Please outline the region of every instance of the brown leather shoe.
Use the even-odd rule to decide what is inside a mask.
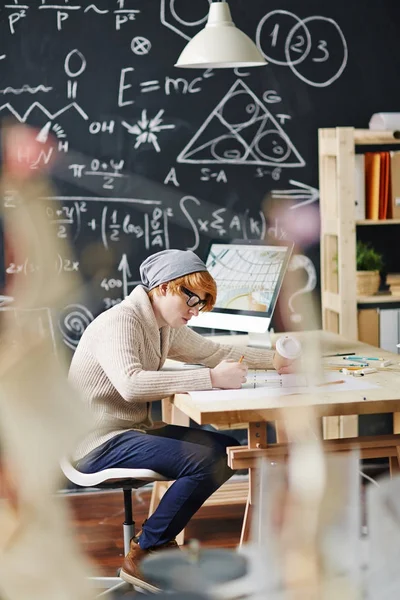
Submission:
[[[149,583],[145,580],[140,568],[141,561],[148,556],[157,552],[167,549],[180,549],[175,539],[162,545],[143,550],[138,543],[138,537],[134,537],[130,543],[130,549],[128,553],[125,557],[120,572],[120,577],[125,581],[143,590],[155,593],[161,591],[159,588]]]

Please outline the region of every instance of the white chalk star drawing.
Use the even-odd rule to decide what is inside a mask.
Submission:
[[[134,148],[136,149],[145,143],[151,143],[157,152],[161,151],[156,134],[161,132],[162,130],[175,128],[174,124],[166,125],[162,125],[162,116],[165,112],[162,108],[153,119],[149,119],[147,116],[147,111],[145,108],[142,112],[141,117],[134,125],[131,125],[125,121],[122,121],[122,125],[127,129],[130,134],[136,135],[136,142]]]
[[[305,167],[305,162],[281,126],[250,88],[241,80],[237,80],[207,118],[193,137],[177,157],[177,162],[182,163],[205,164],[235,164],[258,165],[288,167]]]

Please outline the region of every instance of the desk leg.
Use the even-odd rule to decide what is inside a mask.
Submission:
[[[392,478],[399,474],[400,473],[400,469],[399,460],[398,456],[391,456],[390,458],[389,456],[389,461],[390,477]],[[399,453],[399,450],[396,451]]]
[[[189,426],[190,422],[190,418],[172,404],[169,398],[162,399],[162,419],[165,423],[183,426]],[[155,481],[153,485],[149,511],[149,516],[155,511],[162,497],[172,482]],[[180,545],[184,545],[184,530],[177,535],[177,543]]]
[[[240,540],[240,546],[249,540],[254,509],[253,504],[255,496],[257,477],[256,469],[252,467],[249,470],[249,492],[246,504]],[[266,422],[258,422],[248,424],[248,448],[258,448],[267,445],[267,426]]]
[[[252,518],[253,506],[251,503],[251,472],[249,472],[249,490],[248,497],[246,503],[243,521],[241,532],[239,545],[240,547],[249,540],[250,536],[250,531]],[[250,468],[249,471],[253,471]]]
[[[400,447],[397,447],[397,457],[390,457],[389,459],[390,477],[394,477],[400,473]],[[395,434],[400,433],[400,413],[393,413],[393,433]]]

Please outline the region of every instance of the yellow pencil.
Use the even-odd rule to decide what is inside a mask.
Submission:
[[[239,364],[242,363],[243,359],[244,359],[244,355],[242,355],[239,359]]]
[[[330,381],[318,384],[317,383],[317,387],[320,387],[332,385],[345,383],[345,380],[337,380],[335,381]]]
[[[332,365],[330,366],[324,366],[324,369],[327,370],[331,370],[336,371],[343,372],[343,369],[346,369],[348,371],[357,371],[362,369],[362,367],[342,367],[338,365]]]

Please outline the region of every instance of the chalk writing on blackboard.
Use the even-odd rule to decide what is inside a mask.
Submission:
[[[137,120],[137,122],[132,125],[123,120],[122,125],[127,129],[128,133],[136,136],[136,141],[134,148],[136,149],[143,144],[147,143],[152,145],[158,153],[161,151],[158,141],[158,135],[162,130],[175,128],[175,124],[163,124],[163,120],[162,115],[165,113],[163,109],[159,110],[155,116],[151,118],[147,116],[147,109],[142,109],[141,118]]]
[[[81,304],[68,304],[63,310],[58,320],[58,326],[65,344],[71,349],[75,349],[81,336],[86,328],[93,320],[94,316],[87,307]]]
[[[112,9],[101,9],[94,4],[91,4],[87,6],[74,4],[69,4],[69,0],[61,0],[57,3],[49,2],[46,0],[41,0],[41,4],[37,7],[27,4],[20,3],[19,0],[13,0],[14,4],[10,3],[5,5],[6,9],[10,10],[8,17],[8,22],[10,33],[14,35],[16,31],[16,26],[28,16],[29,12],[35,9],[50,11],[54,11],[55,17],[54,23],[58,31],[63,30],[68,23],[72,15],[80,12],[103,16],[112,13],[115,18],[114,22],[116,31],[120,31],[124,25],[129,25],[130,22],[134,21],[141,12],[141,10],[136,8],[129,8],[125,6],[125,0],[116,0],[116,8]]]
[[[274,166],[278,164],[282,167],[303,167],[305,162],[281,126],[250,88],[241,80],[237,80],[207,118],[193,137],[177,157],[178,162],[199,164],[220,163],[258,165],[270,165]]]
[[[302,19],[293,13],[288,11],[279,9],[270,12],[261,19],[257,27],[256,38],[258,47],[268,61],[275,64],[290,67],[294,74],[307,84],[316,87],[327,87],[340,77],[347,64],[348,56],[347,42],[340,27],[333,19],[322,16],[312,16]],[[302,73],[302,69],[308,74],[310,70],[307,63],[311,61],[313,65],[313,78]],[[315,32],[311,32],[314,26]]]
[[[0,93],[5,94],[3,95],[10,93],[15,95],[19,95],[23,93],[38,94],[36,93],[42,92],[46,93],[51,91],[54,89],[50,86],[45,86],[41,84],[35,87],[33,87],[25,83],[21,88],[13,88],[12,86],[8,86],[5,88],[0,90]]]
[[[54,276],[81,274],[90,291],[83,304],[80,297],[59,318],[52,313],[54,331],[60,330],[64,344],[73,350],[83,329],[97,313],[118,303],[138,284],[138,264],[149,254],[165,248],[184,247],[203,254],[209,239],[288,239],[284,221],[268,213],[269,197],[295,210],[318,201],[312,143],[316,119],[306,120],[309,129],[303,137],[303,123],[299,121],[297,87],[307,90],[309,115],[320,105],[319,90],[311,90],[298,79],[315,87],[325,87],[339,78],[347,63],[347,45],[339,26],[329,17],[305,15],[303,19],[287,11],[267,9],[261,0],[255,1],[251,16],[244,15],[243,28],[258,44],[267,61],[286,71],[287,78],[267,77],[268,71],[249,69],[180,71],[172,68],[181,47],[204,27],[212,0],[161,0],[145,3],[141,0],[99,0],[87,3],[76,0],[41,0],[35,3],[11,0],[6,4],[4,24],[11,34],[10,53],[0,55],[4,83],[0,90],[0,118],[9,114],[19,121],[37,127],[36,139],[44,145],[31,154],[21,147],[20,162],[32,169],[50,164],[54,195],[44,198],[43,209],[55,236],[71,241],[70,252],[54,256]],[[30,256],[6,257],[5,272],[13,280],[40,275],[40,268]],[[291,263],[291,270],[303,271],[301,281],[308,279],[298,294],[307,293],[316,286],[316,270],[310,258],[304,257]],[[20,201],[12,190],[6,190],[3,199],[5,210],[12,210]],[[294,294],[288,308],[294,322],[303,318]],[[91,252],[99,258],[104,273],[88,267]],[[231,0],[234,18],[240,0]],[[289,168],[304,169],[296,178]]]
[[[213,0],[199,0],[195,3],[191,1],[190,11],[183,15],[182,8],[185,8],[184,3],[181,3],[180,11],[175,0],[161,0],[160,11],[160,19],[162,24],[187,40],[189,40],[204,26],[207,20],[210,5]]]
[[[8,109],[11,114],[21,123],[25,123],[32,112],[36,109],[40,110],[42,113],[50,119],[54,119],[66,112],[72,110],[76,111],[84,120],[88,120],[89,118],[85,111],[75,102],[70,103],[63,107],[57,111],[51,112],[44,106],[40,102],[36,101],[23,113],[21,115],[10,103],[6,103],[0,106],[0,112]]]
[[[131,48],[133,53],[139,56],[147,55],[150,51],[152,46],[151,42],[146,38],[142,36],[136,36],[132,39],[131,44]]]
[[[286,199],[293,200],[296,202],[289,208],[296,209],[306,205],[319,201],[319,190],[309,185],[291,179],[289,182],[294,187],[289,189],[279,190],[272,190],[271,197],[277,199]]]
[[[304,316],[296,312],[293,303],[296,297],[313,291],[317,284],[316,268],[309,257],[302,255],[294,255],[291,260],[288,267],[288,271],[296,271],[300,269],[305,269],[307,276],[307,280],[304,286],[293,293],[290,297],[288,303],[290,314],[290,320],[295,323],[301,323]]]

